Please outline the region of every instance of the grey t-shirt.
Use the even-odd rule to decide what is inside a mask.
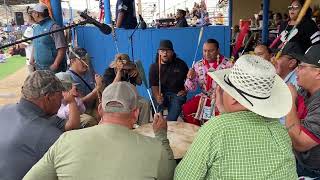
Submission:
[[[61,31],[59,32],[53,33],[51,36],[53,39],[54,40],[56,49],[62,48],[66,48],[67,46],[66,38],[65,37],[63,32],[65,31]],[[53,31],[62,28],[57,24],[53,24],[53,25],[50,30],[51,31]]]
[[[22,98],[18,104],[4,106],[0,110],[0,134],[1,132],[0,141],[0,180],[21,180],[23,177],[31,168],[47,151],[63,132],[61,129],[64,125],[62,120],[56,117],[49,117],[38,107],[34,104]]]
[[[310,137],[317,142],[320,143],[320,90],[319,90],[313,95],[309,97],[307,95],[306,91],[302,90],[298,93],[305,97],[305,104],[307,107],[307,115],[302,122],[301,129]],[[307,168],[307,169],[320,170],[320,144],[319,144],[308,151],[304,152],[295,152],[298,162]]]

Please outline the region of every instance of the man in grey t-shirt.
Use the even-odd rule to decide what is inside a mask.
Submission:
[[[18,104],[8,105],[0,108],[0,130],[1,134],[0,139],[0,180],[21,180],[22,178],[27,172],[46,152],[49,148],[59,137],[63,133],[64,125],[64,121],[55,116],[61,104],[63,87],[61,83],[51,71],[35,71],[28,76],[23,85],[21,93],[23,94]]]
[[[295,87],[291,84],[289,87],[291,91],[294,102],[292,109],[286,117],[286,121],[285,123],[291,138],[297,161],[297,171],[299,176],[307,176],[313,178],[320,178],[320,50],[320,44],[311,47],[307,50],[304,56],[294,55],[294,58],[300,60],[302,63],[298,65],[297,74],[297,84],[304,89],[300,92],[304,99],[304,103],[307,109],[307,114],[305,118],[300,120],[297,112],[297,108],[295,102],[297,98],[298,94]]]

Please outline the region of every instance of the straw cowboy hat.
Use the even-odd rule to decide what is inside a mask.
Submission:
[[[220,87],[247,109],[259,115],[270,118],[279,118],[284,116],[291,110],[292,104],[292,97],[289,89],[285,83],[276,73],[276,71],[272,64],[257,56],[253,55],[244,55],[238,59],[232,68],[207,73],[217,82]]]

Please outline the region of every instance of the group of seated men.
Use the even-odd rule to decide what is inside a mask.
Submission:
[[[267,58],[254,55],[243,55],[233,64],[220,54],[218,41],[209,38],[203,45],[203,58],[190,68],[178,57],[170,40],[161,40],[156,56],[156,60],[149,69],[149,82],[157,112],[162,112],[165,107],[169,111],[165,118],[161,113],[154,114],[153,128],[156,138],[145,137],[130,130],[136,125],[141,125],[150,122],[150,103],[138,95],[135,85],[141,85],[142,81],[139,71],[126,54],[118,54],[102,76],[92,73],[88,54],[84,48],[72,48],[69,53],[70,67],[66,72],[54,73],[47,70],[38,70],[29,75],[22,86],[22,96],[19,104],[3,106],[0,110],[0,131],[4,133],[0,138],[0,179],[6,180],[23,179],[31,180],[54,179],[185,179],[296,179],[300,176],[320,178],[320,60],[319,45],[314,45],[305,52],[301,51],[298,44],[289,42],[283,50],[280,58],[274,60],[275,64],[270,63]],[[181,113],[185,122],[202,126],[183,159],[177,166],[167,136],[167,121],[176,121]],[[187,101],[187,92],[196,90],[198,86],[201,92]]]

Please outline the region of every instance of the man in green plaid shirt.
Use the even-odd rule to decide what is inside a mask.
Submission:
[[[219,179],[232,180],[242,179],[246,180],[250,179],[255,180],[263,179],[296,180],[297,178],[295,159],[292,150],[291,141],[286,130],[279,122],[278,118],[288,113],[291,108],[292,101],[290,91],[281,78],[277,76],[274,68],[272,64],[257,56],[249,55],[245,55],[238,59],[233,68],[209,73],[209,74],[218,84],[216,95],[216,105],[220,112],[226,112],[221,115],[210,120],[200,129],[194,141],[185,156],[176,169],[175,174],[175,180],[182,180]]]

